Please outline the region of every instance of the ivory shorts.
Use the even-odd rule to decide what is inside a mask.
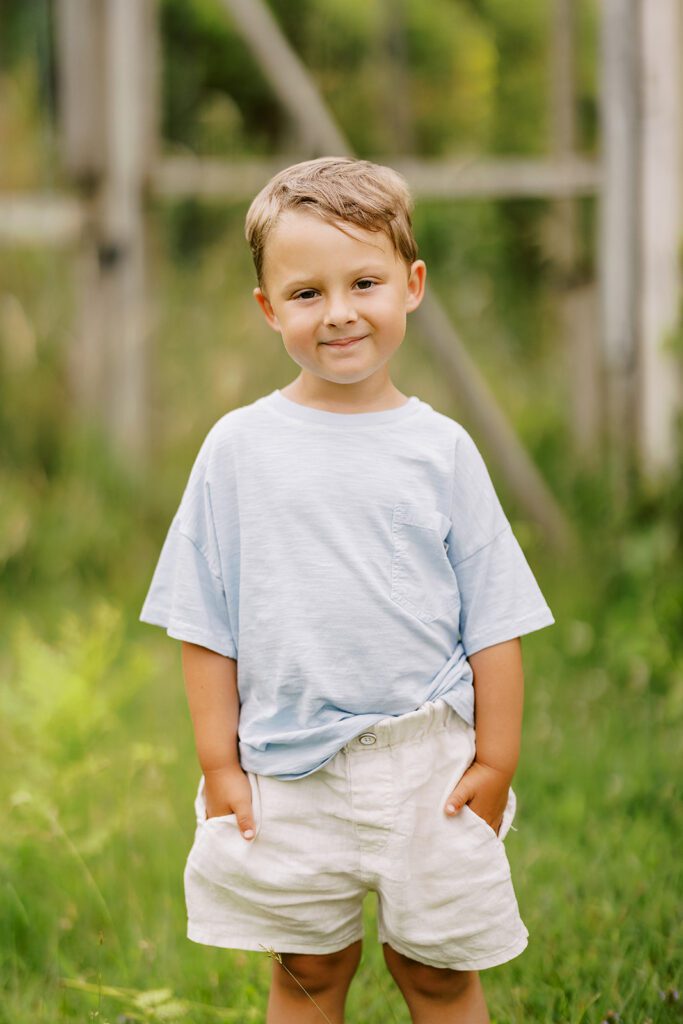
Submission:
[[[377,892],[379,941],[424,964],[460,970],[484,969],[511,960],[526,947],[529,933],[521,920],[503,840],[514,817],[516,801],[512,788],[498,834],[467,805],[452,818],[444,810],[447,796],[475,758],[475,730],[440,698],[402,716],[385,718],[344,746],[326,765],[302,779],[285,781],[249,772],[257,834],[251,841],[243,840],[233,814],[206,819],[202,775],[195,800],[197,828],[184,873],[189,940],[227,948],[322,954],[342,949],[364,936],[362,900],[369,891]]]

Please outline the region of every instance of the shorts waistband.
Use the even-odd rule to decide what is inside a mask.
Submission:
[[[463,729],[471,728],[442,697],[434,701],[429,701],[414,711],[398,716],[390,716],[380,720],[347,743],[341,750],[347,752],[357,750],[374,750],[410,740],[414,740],[443,728],[454,721],[461,724]]]

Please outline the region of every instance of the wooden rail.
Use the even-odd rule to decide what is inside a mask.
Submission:
[[[420,199],[433,198],[451,199],[537,197],[559,198],[596,194],[602,181],[598,162],[577,159],[551,160],[530,160],[507,158],[493,161],[474,157],[432,160],[392,157],[390,165],[405,176],[414,195]],[[169,197],[188,196],[249,200],[279,170],[300,159],[300,154],[273,160],[231,160],[185,157],[166,157],[152,171],[152,182],[155,193]]]
[[[422,199],[514,198],[531,196],[557,198],[594,194],[600,189],[601,177],[599,164],[585,160],[524,160],[511,158],[494,161],[474,158],[427,160],[412,158],[392,158],[392,166],[404,174],[414,195]],[[188,156],[163,158],[148,172],[153,195],[170,199],[192,196],[201,199],[221,199],[246,202],[278,171],[299,159],[297,155],[275,159],[244,159],[230,160]],[[77,198],[66,194],[0,193],[0,244],[64,245],[77,238],[83,227],[86,215],[84,204]]]

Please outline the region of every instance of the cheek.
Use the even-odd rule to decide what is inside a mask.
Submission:
[[[286,331],[292,333],[296,333],[310,329],[311,324],[315,322],[315,317],[311,310],[303,307],[297,307],[288,310],[282,317],[280,322]]]
[[[397,286],[383,289],[381,295],[377,294],[374,297],[374,302],[375,308],[385,316],[394,316],[399,317],[405,310],[406,294],[405,290]]]
[[[377,304],[375,308],[375,314],[377,318],[388,325],[390,324],[399,326],[404,322],[406,314],[405,303],[405,296],[401,294],[395,293],[389,296],[383,297],[382,302]]]

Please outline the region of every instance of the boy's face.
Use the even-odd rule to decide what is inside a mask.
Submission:
[[[390,239],[383,231],[371,232],[345,222],[341,224],[342,230],[312,214],[287,210],[273,227],[267,241],[264,266],[264,288],[255,288],[254,294],[270,326],[281,334],[287,352],[305,373],[339,384],[356,383],[377,375],[378,382],[388,376],[385,365],[400,345],[405,335],[407,314],[418,306],[423,296],[426,268],[422,260],[415,261],[410,268],[397,254]],[[344,346],[330,343],[358,339]]]

